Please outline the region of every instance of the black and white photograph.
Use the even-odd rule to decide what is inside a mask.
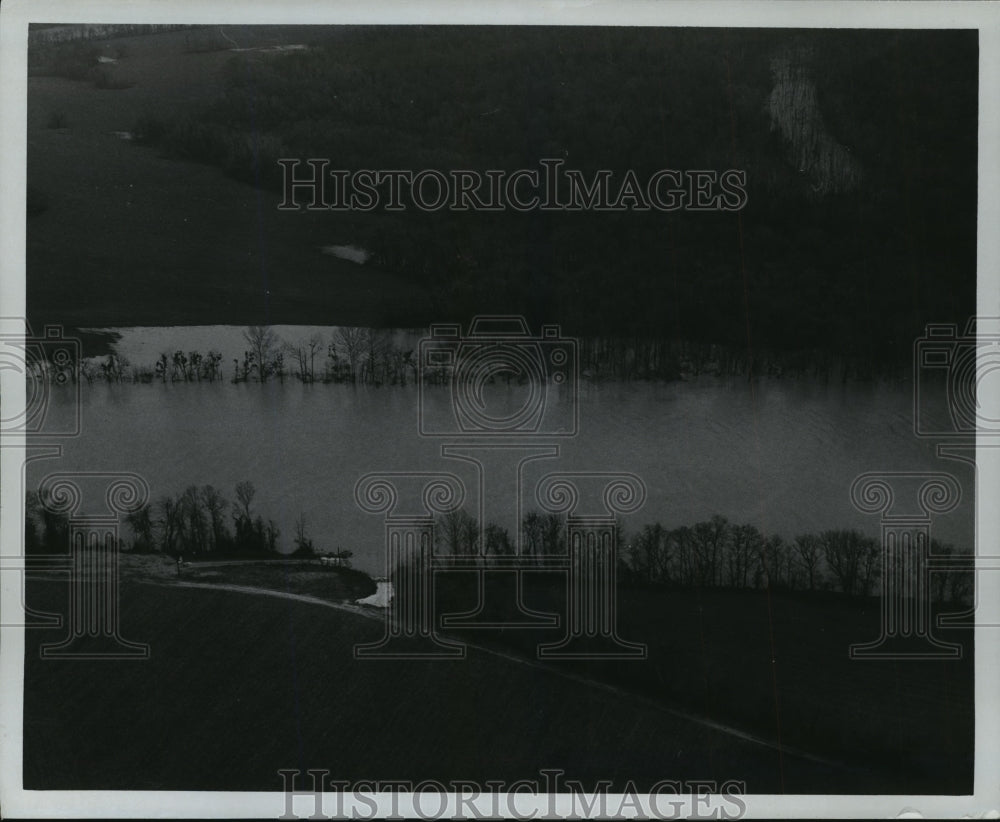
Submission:
[[[688,3],[204,5],[6,3],[0,21],[3,66],[0,595],[0,815],[310,818],[707,818],[931,815],[988,818],[1000,811],[1000,511],[1000,307],[998,234],[1000,10],[995,3]]]

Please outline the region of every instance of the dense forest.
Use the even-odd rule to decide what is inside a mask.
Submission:
[[[961,321],[975,310],[977,47],[975,32],[533,28],[363,27],[339,31],[318,47],[278,57],[234,56],[224,97],[180,122],[161,122],[152,111],[135,124],[136,137],[172,157],[215,163],[240,180],[277,189],[283,184],[278,158],[327,158],[335,169],[535,169],[542,158],[557,158],[589,175],[606,168],[619,176],[631,169],[643,180],[658,169],[745,169],[748,203],[740,213],[670,212],[387,212],[336,214],[337,228],[372,253],[374,263],[419,282],[434,296],[436,316],[466,316],[486,310],[562,322],[567,332],[707,341],[738,347],[829,351],[882,361],[904,359],[926,321]]]
[[[256,509],[257,490],[251,481],[241,481],[234,486],[235,499],[230,499],[219,489],[211,485],[189,486],[182,492],[163,496],[152,503],[146,503],[125,517],[129,537],[121,541],[120,548],[137,553],[156,553],[192,559],[214,559],[227,558],[260,559],[290,557],[304,559],[328,557],[345,567],[349,566],[353,551],[338,546],[334,549],[317,547],[308,532],[304,513],[297,518],[290,546],[282,543],[280,530],[272,518],[265,519]],[[29,555],[66,553],[69,544],[69,520],[65,514],[54,510],[49,496],[44,492],[29,491],[25,501],[25,552]]]
[[[283,186],[282,158],[329,160],[331,169],[538,170],[541,160],[556,159],[590,179],[599,170],[646,180],[659,169],[745,171],[747,203],[740,212],[583,211],[351,211],[332,213],[314,223],[316,248],[336,237],[366,250],[369,268],[385,271],[427,296],[375,313],[383,326],[413,327],[486,313],[524,313],[532,324],[559,322],[569,336],[716,343],[744,353],[803,352],[810,360],[833,356],[861,363],[857,370],[879,370],[909,362],[912,342],[929,322],[964,322],[975,311],[978,84],[978,47],[976,31],[683,29],[627,27],[347,26],[318,28],[305,45],[287,51],[239,49],[224,27],[203,27],[177,33],[176,64],[213,51],[226,55],[222,91],[207,102],[192,88],[187,106],[139,110],[132,125],[129,150],[215,166],[233,178],[276,194]],[[129,63],[152,37],[118,41],[33,44],[29,57],[30,77],[63,77],[127,95]],[[60,322],[39,299],[49,299],[29,275],[29,314]],[[44,211],[50,194],[29,185],[29,211]],[[62,111],[47,113],[49,129],[65,130],[68,120]],[[280,224],[300,235],[305,216],[293,213]],[[182,303],[160,321],[185,325]],[[256,311],[236,324],[267,321]],[[336,306],[335,293],[317,301]]]

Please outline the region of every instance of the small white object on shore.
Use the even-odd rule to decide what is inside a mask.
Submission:
[[[393,586],[391,580],[376,580],[377,588],[376,592],[368,597],[357,599],[356,604],[382,608],[388,607],[392,600],[394,592]]]

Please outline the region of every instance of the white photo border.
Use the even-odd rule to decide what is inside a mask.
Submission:
[[[25,209],[27,49],[29,23],[340,24],[427,24],[597,26],[691,26],[737,28],[817,28],[978,29],[979,37],[978,316],[1000,316],[1000,8],[996,2],[836,2],[832,0],[773,0],[769,2],[654,2],[639,0],[551,0],[547,3],[512,0],[482,4],[444,0],[344,2],[274,1],[166,0],[82,2],[75,0],[6,0],[0,10],[0,181],[3,193],[0,202],[0,305],[4,316],[25,316]],[[3,627],[0,645],[0,810],[5,817],[179,817],[279,817],[286,809],[282,792],[25,791],[22,787],[23,629]],[[972,796],[828,795],[748,795],[746,818],[827,817],[847,818],[912,816],[998,818],[1000,806],[1000,631],[978,624],[975,633],[976,718],[975,792]],[[0,452],[0,555],[18,555],[23,501],[17,479],[23,462],[23,442],[11,441]],[[976,529],[978,545],[1000,545],[1000,449],[977,448]],[[0,625],[23,622],[19,576],[0,574]],[[979,623],[1000,623],[1000,573],[985,573],[980,580]],[[3,371],[0,387],[6,414],[25,405],[24,380]],[[978,399],[999,418],[1000,389],[986,380]],[[309,797],[298,797],[294,807],[304,817],[312,811]],[[558,797],[556,811],[569,811],[569,796]],[[539,818],[549,811],[545,796],[538,798]],[[529,797],[519,796],[518,808],[530,810]],[[388,796],[383,796],[379,807],[388,810]],[[403,800],[398,807],[403,814],[410,804]]]

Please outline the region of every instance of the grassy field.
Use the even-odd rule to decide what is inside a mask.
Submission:
[[[27,123],[28,149],[27,183],[48,206],[28,220],[26,253],[28,314],[32,321],[84,326],[264,323],[391,325],[404,308],[408,312],[425,301],[423,292],[370,265],[362,266],[320,253],[321,245],[352,242],[333,215],[277,211],[278,197],[230,179],[215,167],[161,158],[157,151],[120,138],[114,132],[129,132],[142,115],[170,118],[215,99],[222,91],[230,51],[188,52],[183,31],[105,41],[98,45],[110,55],[123,46],[126,55],[107,69],[124,88],[98,88],[91,82],[46,76],[29,76]],[[268,45],[275,33],[249,26],[229,32],[241,46]],[[294,43],[308,42],[309,27],[281,32]]]
[[[936,632],[942,639],[963,644],[961,660],[850,660],[848,646],[879,637],[879,602],[833,596],[754,591],[641,589],[619,588],[619,636],[648,645],[648,660],[564,663],[560,667],[726,722],[785,744],[872,766],[888,763],[929,792],[937,785],[942,793],[970,790],[974,744],[974,668],[971,630],[953,629]],[[533,659],[538,643],[558,641],[564,635],[560,629],[520,630],[454,630],[455,637],[510,649]],[[537,571],[526,576],[525,605],[539,612],[564,613],[565,583]],[[439,610],[462,612],[476,607],[475,583],[456,574],[438,578]]]
[[[24,782],[28,789],[279,789],[278,768],[329,768],[336,778],[533,779],[541,768],[558,767],[581,780],[612,779],[619,787],[629,778],[646,787],[659,779],[745,779],[749,792],[936,792],[941,786],[915,774],[853,758],[851,767],[811,760],[720,731],[670,712],[655,700],[472,648],[466,660],[453,662],[355,661],[352,645],[380,638],[380,622],[306,603],[228,591],[171,587],[165,576],[161,583],[126,581],[122,590],[121,625],[127,639],[150,643],[150,660],[42,660],[38,644],[62,638],[58,629],[28,631],[25,664]],[[59,611],[65,608],[66,587],[54,581],[29,582],[28,603],[36,608]],[[725,677],[752,690],[751,652],[730,658]],[[704,661],[675,657],[677,677],[697,675]]]

